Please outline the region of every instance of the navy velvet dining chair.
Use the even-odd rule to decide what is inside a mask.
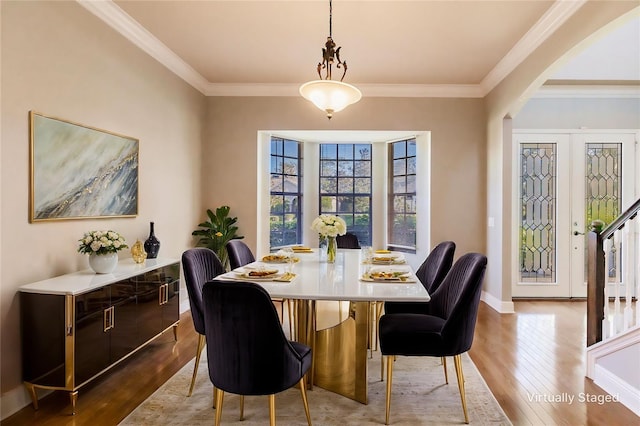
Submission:
[[[244,266],[255,261],[256,260],[254,255],[250,248],[242,241],[238,239],[232,239],[226,243],[226,247],[229,259],[229,262],[231,270]],[[284,306],[287,304],[288,312],[290,336],[293,336],[293,301],[289,299],[271,299],[275,302],[279,303],[281,308],[281,319],[284,323]]]
[[[348,232],[343,235],[336,236],[336,240],[337,248],[352,249],[361,249],[357,235]]]
[[[238,239],[232,239],[226,243],[226,247],[229,259],[230,269],[233,270],[239,267],[246,265],[255,261],[255,258],[250,248],[242,241]]]
[[[380,318],[379,327],[380,346],[382,354],[386,357],[387,371],[386,404],[385,425],[389,423],[393,364],[396,356],[429,356],[438,357],[453,356],[460,394],[464,413],[465,423],[469,423],[464,386],[461,355],[471,348],[487,259],[483,254],[469,253],[461,257],[454,265],[439,288],[432,295],[426,313],[403,313],[385,314]]]
[[[224,392],[241,395],[241,421],[242,419],[244,395],[269,395],[270,424],[275,426],[275,394],[299,384],[308,425],[311,425],[304,376],[311,366],[312,352],[310,347],[287,339],[280,325],[277,313],[269,295],[259,284],[248,282],[215,280],[205,284],[203,291],[204,312],[209,374],[211,381],[218,391],[216,397],[216,408],[215,426],[219,425],[221,420]]]
[[[200,359],[201,353],[205,345],[205,337],[204,310],[202,302],[202,288],[206,282],[225,272],[225,270],[217,255],[211,249],[201,247],[186,250],[182,255],[182,264],[184,272],[184,277],[189,299],[191,314],[195,330],[198,334],[199,338],[196,350],[196,355],[194,369],[189,389],[188,396],[192,395]]]
[[[421,265],[416,272],[417,277],[429,294],[435,292],[446,276],[452,266],[456,247],[456,244],[452,241],[444,241],[435,246]],[[422,313],[426,312],[426,304],[430,302],[385,302],[384,309],[386,313]]]

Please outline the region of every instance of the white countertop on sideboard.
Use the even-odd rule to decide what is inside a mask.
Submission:
[[[88,269],[28,284],[20,287],[19,290],[23,292],[66,295],[67,294],[74,295],[81,294],[94,289],[98,288],[162,267],[180,262],[179,260],[167,258],[149,259],[140,264],[136,264],[131,258],[120,260],[114,272],[107,274],[97,274],[92,269]]]

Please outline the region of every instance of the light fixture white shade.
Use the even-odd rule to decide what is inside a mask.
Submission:
[[[302,84],[299,89],[300,94],[306,99],[310,101],[320,109],[327,113],[328,118],[331,118],[333,113],[340,111],[350,105],[357,102],[361,99],[362,95],[359,89],[349,84],[337,81],[329,80],[315,80]]]

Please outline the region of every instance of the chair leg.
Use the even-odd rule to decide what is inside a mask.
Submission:
[[[243,421],[244,419],[244,395],[240,395],[240,421]]]
[[[467,410],[463,373],[461,355],[459,354],[454,356],[454,361],[458,383],[464,414],[465,419],[465,423],[468,424],[469,422]]]
[[[384,368],[385,356],[381,354],[381,359],[380,363],[381,367],[380,371],[381,377],[381,381],[384,381]]]
[[[216,396],[216,405],[215,426],[219,426],[220,424],[222,413],[223,401],[224,395],[224,391],[217,389]]]
[[[447,364],[446,357],[442,356],[444,357],[441,357],[442,362],[444,370],[445,379],[445,383],[448,384],[448,377]]]
[[[306,385],[304,379],[304,375],[300,380],[299,384],[304,407],[307,420],[308,426],[312,426],[309,409],[307,396],[306,391]]]
[[[269,412],[270,426],[274,426],[276,425],[275,406],[275,396],[276,395],[273,394],[269,395]]]
[[[213,397],[212,408],[216,409],[216,405],[217,399],[218,390],[214,385],[213,390]]]
[[[195,363],[190,386],[189,391],[187,396],[190,397],[193,391],[198,370],[201,353],[204,347],[206,339],[205,335],[199,335],[199,338],[197,346],[196,353]]]
[[[394,360],[394,356],[386,356],[387,370],[387,375],[386,398],[386,406],[385,425],[389,425],[390,409],[391,395],[392,377],[392,373]]]

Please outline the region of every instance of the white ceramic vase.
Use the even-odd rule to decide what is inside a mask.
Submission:
[[[89,257],[89,265],[96,273],[101,274],[105,274],[110,273],[116,268],[118,261],[118,256],[116,252],[110,252],[112,253],[97,255],[99,254],[91,254]]]

